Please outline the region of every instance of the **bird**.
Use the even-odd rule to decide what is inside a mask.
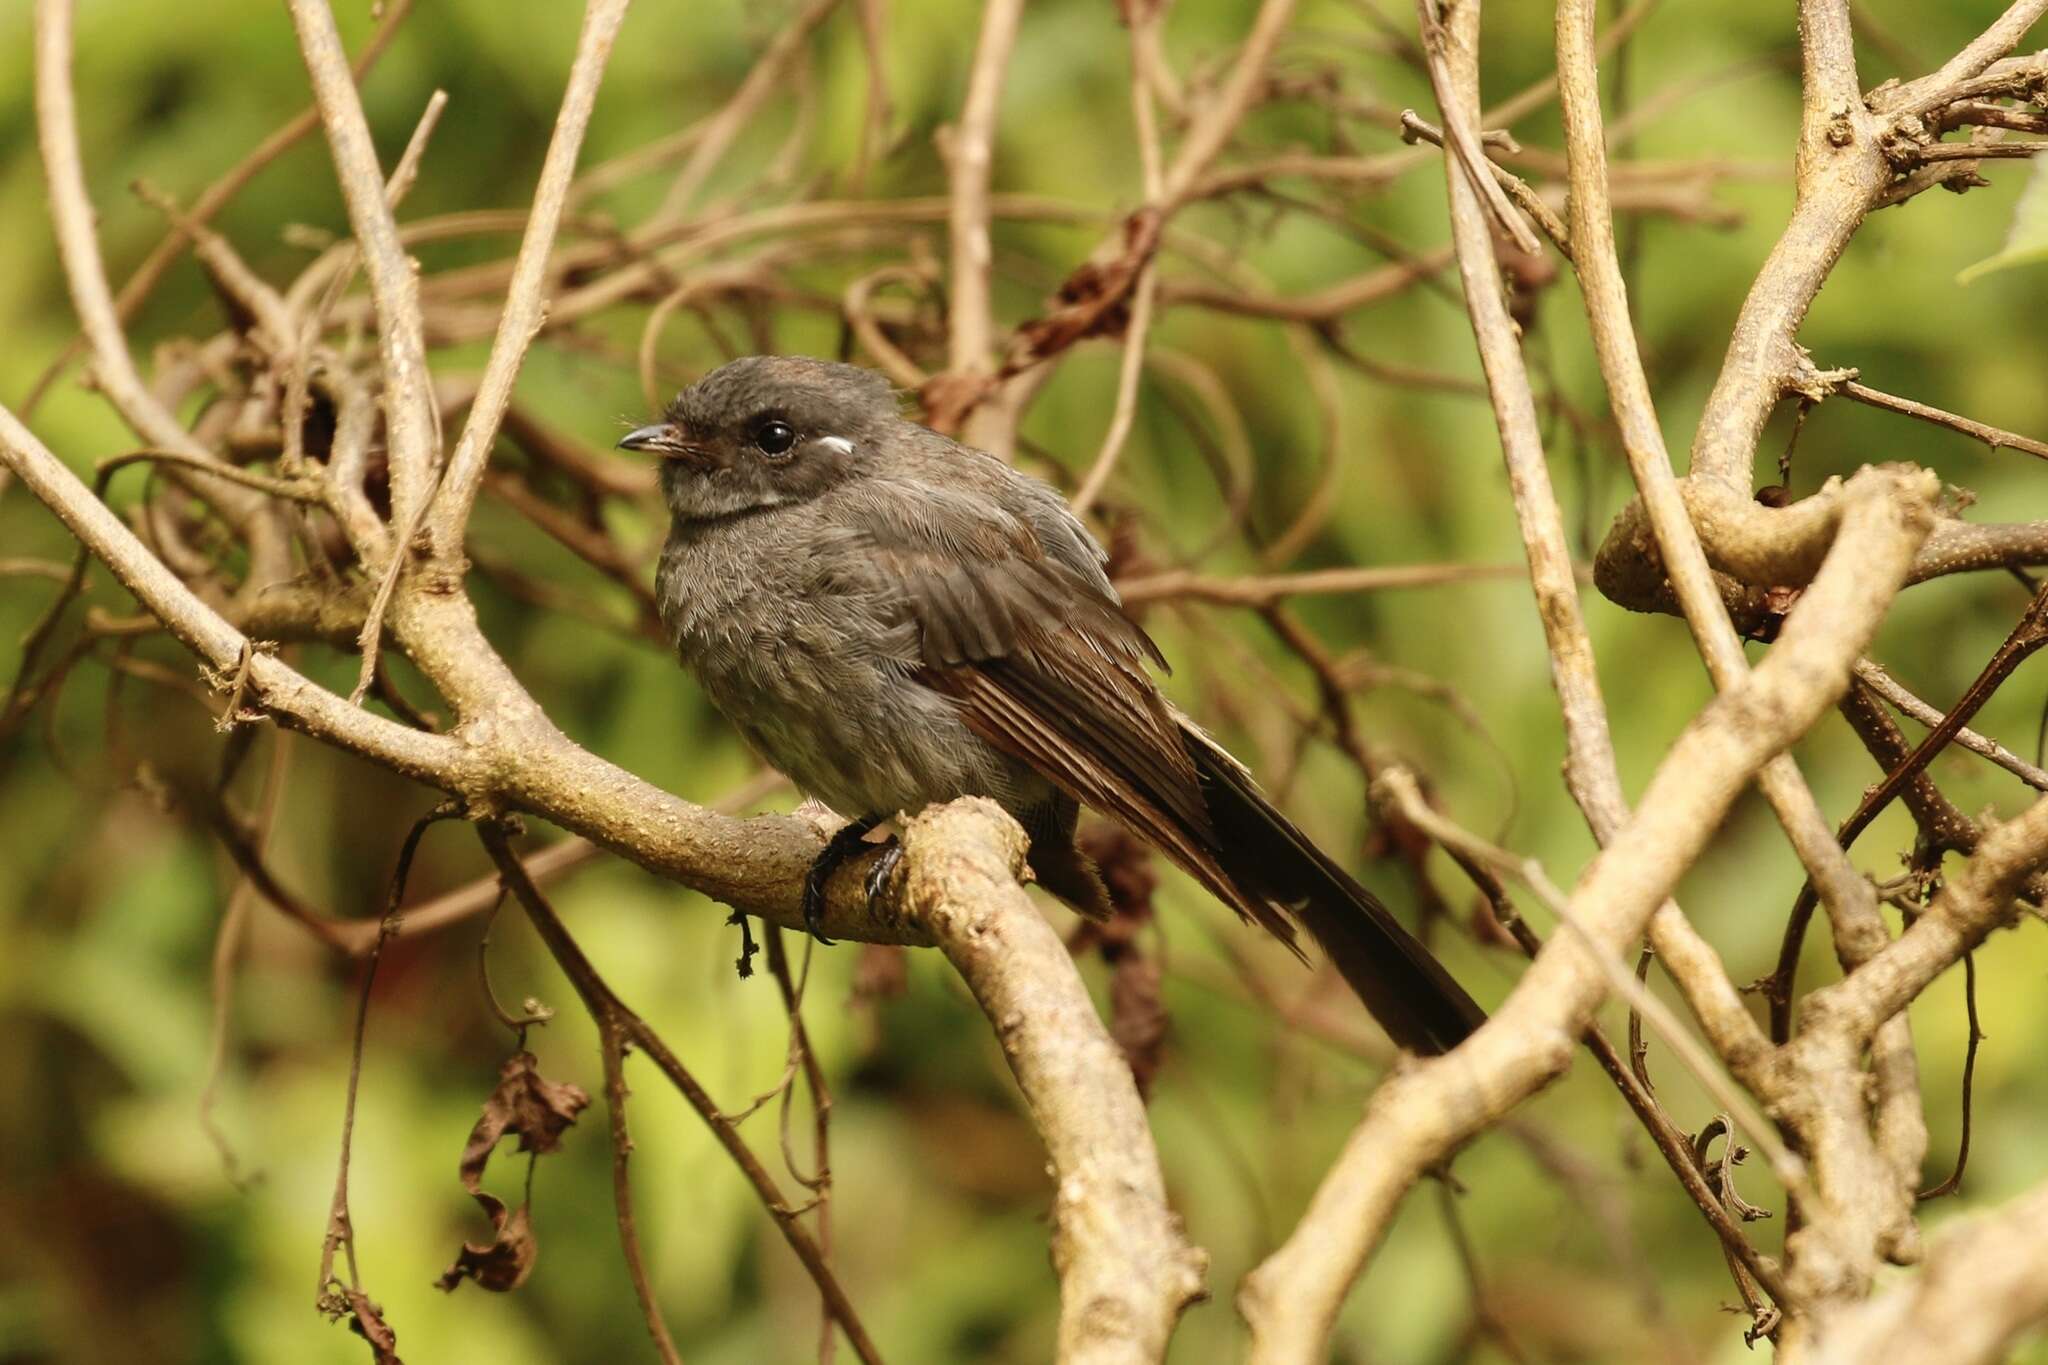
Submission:
[[[992,798],[1025,829],[1031,877],[1085,916],[1110,911],[1101,875],[1074,840],[1083,805],[1127,828],[1229,907],[1301,953],[1294,925],[1304,927],[1398,1046],[1421,1055],[1447,1052],[1484,1022],[1484,1013],[1438,960],[1380,902],[1264,797],[1249,771],[1164,697],[1150,671],[1168,662],[1111,585],[1105,551],[1056,489],[997,458],[905,418],[888,377],[859,366],[787,354],[731,359],[677,394],[658,421],[629,432],[617,446],[659,459],[659,485],[673,521],[656,569],[656,604],[668,638],[709,699],[760,757],[845,819],[805,877],[804,919],[817,936],[827,881],[885,821],[963,796]],[[866,877],[869,897],[880,895],[899,853],[892,839]]]

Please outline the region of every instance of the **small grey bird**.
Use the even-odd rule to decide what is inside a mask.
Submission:
[[[619,447],[661,457],[660,483],[674,522],[657,571],[658,608],[683,662],[758,754],[850,822],[829,843],[807,878],[805,908],[814,933],[828,878],[884,819],[970,794],[994,798],[1026,829],[1036,880],[1086,915],[1109,911],[1099,873],[1073,840],[1083,803],[1123,824],[1239,913],[1294,946],[1291,917],[1307,926],[1381,1025],[1403,1047],[1430,1054],[1455,1046],[1485,1018],[1452,977],[1384,907],[1263,798],[1247,771],[1160,695],[1146,668],[1166,661],[1124,609],[1105,572],[1105,553],[1055,490],[990,456],[902,418],[888,380],[866,369],[794,356],[733,360],[678,394],[660,422],[629,433]],[[892,844],[868,876],[872,896],[895,856]]]

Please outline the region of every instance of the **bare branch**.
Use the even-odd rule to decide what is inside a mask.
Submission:
[[[1904,580],[1914,547],[1928,533],[1935,485],[1931,477],[1867,470],[1856,478],[1856,509],[1822,573],[1789,617],[1777,647],[1746,679],[1720,694],[1672,747],[1628,823],[1587,870],[1571,895],[1571,912],[1600,951],[1616,955],[1634,942],[1739,792],[1770,758],[1809,727],[1848,683],[1850,666]],[[1341,1302],[1411,1183],[1473,1134],[1561,1071],[1606,982],[1576,934],[1553,939],[1490,1021],[1454,1052],[1418,1064],[1383,1083],[1292,1237],[1245,1280],[1238,1302],[1252,1327],[1254,1362],[1292,1362],[1319,1358]]]
[[[1008,1061],[1048,1147],[1057,1186],[1054,1209],[1054,1261],[1063,1283],[1058,1357],[1062,1362],[1159,1361],[1181,1311],[1201,1295],[1207,1255],[1188,1244],[1167,1200],[1152,1138],[1129,1066],[1103,1027],[1066,947],[1029,902],[1017,882],[1026,847],[1020,828],[991,801],[971,798],[915,816],[903,831],[903,897],[965,979],[1001,1038]]]
[[[1922,1273],[1830,1319],[1825,1328],[1786,1343],[1785,1365],[1845,1365],[1874,1360],[1940,1360],[1951,1365],[1988,1365],[2005,1359],[2019,1334],[2048,1318],[2048,1240],[2040,1235],[2048,1220],[2048,1186],[2039,1186],[1983,1217],[1953,1224],[1932,1248]]]
[[[200,192],[186,214],[191,224],[205,224],[265,167],[269,166],[320,124],[317,108],[308,108],[276,129],[243,158]],[[115,299],[115,316],[122,324],[132,320],[188,241],[185,231],[178,227],[157,244],[124,283]],[[384,6],[382,18],[352,65],[352,76],[360,82],[380,58],[411,9],[412,0],[393,0]],[[75,339],[38,377],[22,406],[21,416],[27,421],[80,347]]]
[[[1856,670],[1857,677],[1899,710],[1930,729],[1943,724],[1946,714],[1913,694],[1877,664],[1867,659],[1857,661]],[[2048,791],[2048,771],[2027,762],[1997,742],[1965,726],[1955,730],[1955,742],[1997,764],[2037,790]]]
[[[433,409],[415,271],[401,244],[365,116],[326,0],[288,0],[355,237],[366,265],[377,316],[387,436],[390,453],[394,526],[411,527],[427,501],[439,452],[438,423]],[[405,537],[401,535],[392,553],[405,554]]]
[[[428,522],[434,543],[430,553],[442,561],[459,558],[463,529],[525,354],[543,319],[549,262],[600,81],[630,0],[590,0],[562,102],[540,175],[491,352],[467,419],[450,458]]]
[[[753,65],[744,81],[720,110],[692,132],[693,149],[690,158],[670,186],[655,217],[672,221],[683,213],[737,137],[773,93],[814,29],[836,8],[839,0],[811,0],[781,29]]]
[[[1186,570],[1173,570],[1117,581],[1118,592],[1128,606],[1182,598],[1224,605],[1264,606],[1295,596],[1352,593],[1436,586],[1522,577],[1523,571],[1519,566],[1449,563],[1441,564],[1379,565],[1240,577],[1205,576]]]
[[[284,723],[407,776],[482,805],[506,803],[535,812],[640,864],[735,906],[789,927],[802,927],[801,882],[824,839],[810,824],[786,817],[724,818],[675,797],[574,746],[548,723],[475,629],[467,604],[415,603],[400,597],[401,622],[416,653],[439,684],[494,699],[479,710],[496,718],[492,729],[458,738],[413,730],[356,707],[313,683],[272,655],[255,650],[248,669],[248,701]],[[234,675],[248,638],[176,578],[110,510],[5,409],[0,407],[0,457],[142,604],[218,674]],[[922,928],[885,907],[871,909],[859,886],[860,864],[835,879],[824,925],[832,937],[892,943],[928,943]]]
[[[818,1245],[758,1158],[665,1041],[611,989],[535,886],[511,848],[503,825],[488,820],[478,825],[479,834],[515,898],[588,1009],[599,1030],[606,1068],[608,1100],[613,1101],[614,1173],[622,1237],[636,1262],[638,1250],[625,1179],[623,1106],[626,1090],[619,1071],[627,1045],[638,1048],[664,1075],[704,1121],[747,1180],[791,1248],[820,1289],[831,1313],[864,1363],[878,1365],[880,1357],[838,1279],[829,1268]],[[634,1275],[654,1340],[674,1358],[644,1274]]]
[[[1982,442],[1994,450],[2008,448],[2048,460],[2048,443],[2014,433],[1919,402],[1882,392],[1852,379],[1843,383],[1839,392],[1855,401],[1957,431]]]
[[[1910,83],[1901,93],[1908,99],[1918,99],[1930,92],[1945,91],[1982,74],[1995,62],[2013,50],[2032,27],[2048,14],[2048,0],[2015,0],[1996,22],[1935,72],[1919,81]]]
[[[987,374],[992,362],[994,339],[990,294],[992,252],[989,233],[989,195],[994,139],[1001,97],[1023,8],[1023,0],[991,0],[984,10],[959,122],[942,146],[950,179],[948,217],[950,244],[949,282],[951,302],[948,337],[950,371],[963,375]]]

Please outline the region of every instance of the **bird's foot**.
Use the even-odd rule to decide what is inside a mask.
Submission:
[[[876,908],[877,902],[885,898],[891,880],[902,859],[902,848],[899,840],[892,836],[884,845],[868,872],[864,883],[868,904],[871,912]]]
[[[830,946],[834,943],[821,930],[826,900],[826,888],[832,875],[847,861],[866,848],[866,836],[880,821],[879,817],[865,817],[849,822],[833,834],[812,864],[805,878],[802,906],[805,928],[819,945]]]

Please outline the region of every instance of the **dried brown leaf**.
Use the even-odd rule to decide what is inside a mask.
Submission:
[[[1130,1067],[1141,1098],[1149,1100],[1152,1085],[1163,1060],[1168,1021],[1161,991],[1162,974],[1157,960],[1141,955],[1135,948],[1125,951],[1118,959],[1110,983],[1110,1033]]]
[[[1097,946],[1111,967],[1109,1030],[1130,1067],[1141,1097],[1147,1098],[1163,1059],[1168,1022],[1162,994],[1162,973],[1158,962],[1142,952],[1140,929],[1153,917],[1153,897],[1159,881],[1146,846],[1119,826],[1093,823],[1080,833],[1078,845],[1098,866],[1114,911],[1108,920],[1083,925],[1070,944],[1076,952]]]
[[[438,1288],[450,1292],[465,1279],[473,1279],[481,1288],[495,1292],[508,1292],[521,1286],[529,1275],[537,1255],[537,1242],[532,1232],[528,1207],[524,1205],[507,1213],[502,1203],[486,1193],[477,1193],[478,1200],[491,1215],[497,1232],[490,1243],[465,1242],[454,1263],[435,1281]]]
[[[495,1293],[517,1289],[530,1272],[538,1252],[527,1204],[514,1210],[481,1187],[482,1174],[500,1140],[509,1134],[519,1137],[519,1150],[537,1155],[558,1151],[563,1133],[590,1102],[589,1094],[574,1084],[551,1082],[538,1073],[536,1057],[522,1050],[502,1064],[499,1083],[486,1101],[464,1149],[460,1165],[460,1180],[493,1224],[494,1236],[490,1243],[465,1243],[457,1258],[437,1282],[437,1287],[450,1292],[466,1278]]]
[[[1127,318],[1126,304],[1145,265],[1153,258],[1160,240],[1163,218],[1156,208],[1142,208],[1124,221],[1124,249],[1112,259],[1086,261],[1063,282],[1046,317],[1024,321],[1016,331],[1021,350],[1005,367],[1010,373],[1057,353],[1087,337],[1121,333]]]
[[[902,946],[889,944],[864,944],[856,961],[852,983],[852,996],[855,1004],[873,1004],[900,997],[908,990],[908,953]]]
[[[559,1150],[561,1135],[590,1101],[589,1095],[575,1084],[550,1082],[538,1073],[536,1057],[522,1050],[502,1064],[499,1082],[484,1107],[463,1154],[461,1170],[464,1186],[476,1194],[481,1173],[498,1141],[507,1133],[518,1135],[521,1151],[543,1154]]]
[[[1082,852],[1095,862],[1109,894],[1115,917],[1103,930],[1103,939],[1120,943],[1128,942],[1141,926],[1153,919],[1153,899],[1158,883],[1148,847],[1122,827],[1104,822],[1093,822],[1081,831],[1077,841]]]

